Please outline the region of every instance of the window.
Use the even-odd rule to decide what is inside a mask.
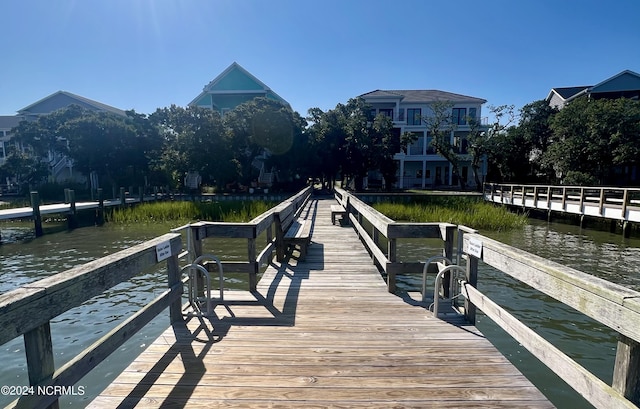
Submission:
[[[422,155],[423,153],[423,148],[424,140],[423,133],[421,132],[411,132],[412,136],[415,141],[408,146],[408,155]]]
[[[480,119],[478,118],[477,117],[477,112],[476,108],[469,108],[469,112],[468,117],[472,120],[477,122]]]
[[[466,108],[453,108],[452,113],[452,120],[453,124],[458,125],[466,125]]]
[[[379,109],[378,113],[386,116],[393,120],[393,109]]]
[[[430,133],[427,134],[426,143],[427,147],[426,154],[429,155],[436,154],[436,152],[434,146],[432,145],[433,137],[428,134]]]
[[[407,124],[410,125],[420,125],[421,123],[421,109],[419,108],[411,108],[407,109]]]

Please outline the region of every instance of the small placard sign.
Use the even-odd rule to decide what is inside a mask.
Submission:
[[[468,242],[468,246],[467,253],[477,258],[481,258],[482,256],[483,245],[482,241],[474,238],[470,238]]]
[[[164,260],[170,257],[171,255],[171,245],[170,241],[164,241],[166,242],[159,243],[156,247],[157,261],[159,262]]]

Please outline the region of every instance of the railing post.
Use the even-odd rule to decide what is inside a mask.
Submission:
[[[619,392],[636,405],[640,405],[640,344],[632,339],[620,335],[617,346],[612,387]]]
[[[603,212],[604,208],[605,200],[605,190],[604,188],[600,188],[599,207],[599,214],[602,216],[604,216]]]
[[[562,211],[565,212],[566,212],[566,207],[567,193],[567,189],[568,188],[564,187],[562,189],[562,205],[561,203]]]
[[[191,240],[191,247],[188,252],[192,253],[192,258],[189,259],[189,262],[193,262],[195,260],[203,254],[203,242],[200,231],[200,227],[190,227]],[[199,271],[195,274],[196,280],[195,284],[197,291],[196,289],[197,296],[204,296],[204,278],[202,273]]]
[[[31,205],[32,209],[33,217],[35,228],[35,237],[39,237],[43,235],[43,230],[41,216],[39,207],[40,203],[39,195],[37,191],[32,191],[30,194]]]
[[[395,238],[389,238],[387,246],[387,258],[390,264],[396,263],[397,259],[397,244]],[[394,271],[387,271],[387,282],[388,292],[394,293],[396,289],[396,275]],[[375,262],[375,256],[374,258],[374,264]]]
[[[284,234],[281,221],[279,212],[274,214],[275,229],[276,237],[276,261],[281,262],[284,260],[285,252],[284,238]]]
[[[171,288],[177,284],[181,283],[181,270],[179,264],[178,256],[177,254],[167,258],[168,287]],[[169,307],[170,317],[170,324],[183,320],[182,313],[182,302],[181,298],[179,298],[171,303]]]
[[[454,238],[454,231],[457,227],[454,225],[446,225],[444,226],[440,225],[441,235],[443,242],[443,256],[450,260],[453,260]],[[445,272],[443,278],[442,282],[443,288],[443,292],[446,299],[450,296],[451,280],[451,272]]]
[[[629,191],[628,189],[624,189],[623,194],[621,214],[623,219],[625,220],[627,219],[626,212],[627,206],[629,199],[629,194],[628,196]]]
[[[466,275],[465,281],[474,288],[477,288],[478,274],[478,258],[469,255],[467,261],[466,268],[467,266]],[[465,318],[471,325],[475,325],[476,319],[476,306],[472,303],[466,298],[464,304],[465,314]]]
[[[38,327],[24,334],[24,340],[29,382],[32,387],[46,380],[51,378],[55,370],[50,327],[50,322],[46,322]],[[47,407],[50,409],[57,409],[59,406],[57,399]]]
[[[251,292],[255,292],[257,288],[257,281],[259,266],[256,260],[257,255],[256,252],[256,238],[248,238],[248,260],[252,270],[249,274],[249,289]],[[255,230],[254,233],[255,236]]]

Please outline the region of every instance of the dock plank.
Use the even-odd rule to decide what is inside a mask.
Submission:
[[[390,407],[425,408],[495,408],[506,407],[549,408],[553,406],[474,326],[456,325],[435,318],[423,307],[387,292],[387,287],[352,228],[331,224],[330,207],[334,200],[318,200],[312,239],[305,262],[297,262],[294,256],[270,265],[258,284],[257,292],[227,291],[224,302],[215,305],[214,316],[205,318],[189,317],[184,324],[176,324],[161,335],[109,386],[88,406],[94,408],[131,407],[154,408],[162,407],[301,408],[386,408]]]

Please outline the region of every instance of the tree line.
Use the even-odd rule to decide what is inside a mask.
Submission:
[[[49,172],[47,163],[41,160],[51,152],[60,152],[72,159],[75,168],[86,175],[93,173],[99,176],[102,186],[156,185],[179,189],[183,186],[185,172],[196,171],[201,175],[203,183],[221,190],[250,186],[256,183],[260,167],[277,170],[279,183],[283,189],[294,189],[306,183],[308,178],[319,178],[330,187],[338,175],[346,182],[353,181],[356,189],[362,187],[361,182],[370,171],[379,171],[390,189],[397,180],[398,164],[392,157],[415,140],[415,133],[401,135],[386,115],[372,116],[370,107],[359,97],[326,111],[311,107],[306,118],[277,101],[258,98],[240,105],[223,116],[209,108],[171,106],[158,109],[150,115],[127,111],[125,117],[111,113],[90,111],[74,105],[31,121],[24,121],[12,130],[15,141],[0,172],[0,177],[14,177],[25,185],[33,186],[46,179]],[[513,106],[489,107],[495,122],[485,126],[469,117],[469,130],[461,150],[462,141],[451,140],[450,103],[436,103],[432,108],[433,115],[421,119],[435,151],[451,163],[455,175],[462,162],[470,163],[479,186],[480,163],[485,157],[488,163],[487,181],[522,183],[605,184],[631,177],[631,168],[637,165],[640,136],[640,102],[626,99],[594,100],[584,98],[573,101],[560,111],[551,107],[543,100],[527,104],[516,114]]]
[[[585,97],[574,100],[560,110],[549,106],[546,100],[535,101],[521,108],[517,124],[503,128],[486,141],[485,148],[490,165],[489,180],[502,182],[577,185],[626,185],[637,184],[640,177],[633,174],[639,162],[640,136],[640,101],[627,99],[590,99]]]

